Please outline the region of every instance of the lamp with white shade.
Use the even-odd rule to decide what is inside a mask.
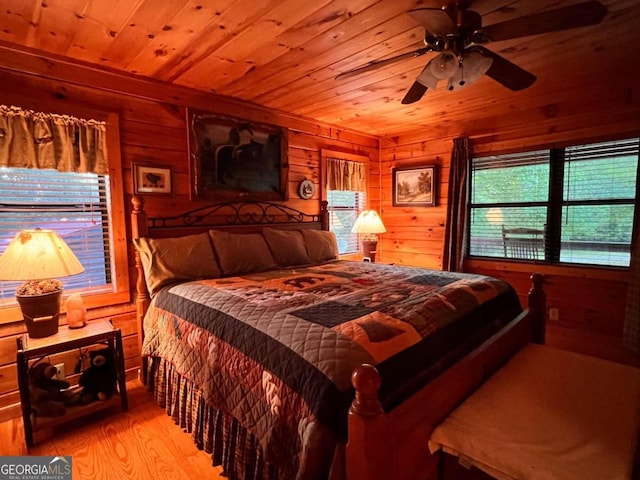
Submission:
[[[14,238],[0,257],[0,280],[25,281],[16,291],[16,298],[20,306],[30,338],[46,337],[57,333],[62,291],[62,284],[57,278],[83,273],[84,268],[72,251],[60,236],[53,230],[36,229],[20,231]]]
[[[361,237],[364,257],[369,258],[371,262],[375,262],[375,259],[378,240],[377,234],[386,232],[386,229],[381,219],[375,210],[365,210],[360,213],[351,231],[363,236]]]

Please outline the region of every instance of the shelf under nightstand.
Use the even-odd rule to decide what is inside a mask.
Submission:
[[[66,326],[60,327],[58,333],[49,337],[37,338],[32,338],[25,334],[17,338],[17,357],[18,381],[26,443],[29,448],[34,445],[34,432],[52,428],[58,425],[111,406],[117,401],[117,396],[105,401],[96,401],[87,405],[68,407],[67,412],[63,417],[38,417],[36,426],[32,421],[31,414],[31,404],[28,381],[29,360],[102,343],[107,343],[114,353],[119,395],[122,408],[127,411],[128,405],[121,331],[114,328],[110,321],[104,320],[96,320],[88,323],[85,327],[78,329],[71,329]]]

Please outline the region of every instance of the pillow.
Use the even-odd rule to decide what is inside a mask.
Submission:
[[[301,232],[296,230],[279,230],[271,228],[264,228],[262,233],[266,240],[274,259],[278,266],[283,267],[288,267],[300,265],[309,265],[311,261],[308,255],[303,236]]]
[[[216,261],[211,242],[207,233],[162,239],[144,238],[134,239],[134,243],[140,254],[148,290],[152,296],[161,288],[171,283],[207,278],[215,278],[220,277],[221,273]]]
[[[252,234],[241,234],[216,230],[210,230],[209,232],[223,275],[230,276],[264,271],[277,268],[276,264],[265,240],[262,235],[258,233]]]
[[[320,263],[339,258],[339,253],[337,239],[335,233],[330,231],[316,230],[301,230],[305,242],[309,258],[312,263]]]

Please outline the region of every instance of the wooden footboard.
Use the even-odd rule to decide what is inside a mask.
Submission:
[[[438,456],[429,454],[427,447],[428,439],[436,426],[518,350],[528,342],[544,343],[546,299],[542,286],[545,277],[533,273],[531,289],[528,296],[528,309],[479,347],[389,413],[384,413],[377,396],[381,381],[378,371],[372,365],[364,365],[353,371],[352,380],[356,395],[349,412],[349,435],[346,450],[347,480],[394,480],[437,479]]]

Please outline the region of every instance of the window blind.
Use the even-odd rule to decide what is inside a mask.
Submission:
[[[630,261],[630,250],[636,189],[636,183],[638,160],[638,138],[569,147],[564,150],[563,191],[562,199],[560,261],[578,263],[628,266]]]
[[[350,232],[360,212],[365,209],[365,192],[328,190],[327,195],[330,224],[330,230],[336,234],[340,254],[355,253],[359,251],[359,247],[358,234]]]
[[[86,270],[81,274],[59,279],[63,282],[65,290],[97,288],[107,288],[111,284],[112,270],[110,259],[109,204],[109,187],[108,176],[88,173],[59,172],[55,170],[47,170],[8,168],[0,168],[0,251],[4,251],[8,244],[20,230],[38,228],[55,230],[67,243]],[[0,282],[0,299],[14,298],[16,286],[23,282]]]
[[[536,233],[537,254],[525,258],[539,261],[614,266],[629,266],[638,173],[638,138],[621,140],[472,159],[469,236],[469,255],[524,259],[524,254],[509,253],[502,228],[543,231],[544,240],[541,246]]]
[[[469,255],[497,257],[512,256],[504,249],[503,229],[523,228],[544,231],[547,220],[547,206],[549,195],[550,156],[548,151],[534,151],[515,154],[476,158],[472,159],[471,180],[470,242]],[[543,237],[539,235],[540,248],[534,259],[544,259]]]

